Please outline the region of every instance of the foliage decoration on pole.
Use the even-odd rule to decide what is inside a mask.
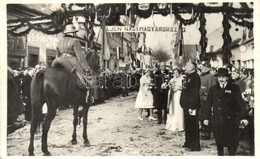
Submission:
[[[201,11],[199,19],[200,21],[200,25],[199,30],[201,34],[201,38],[199,43],[201,47],[201,59],[206,55],[207,41],[206,35],[207,33],[205,26],[206,26],[206,20],[204,10],[204,4],[202,4],[201,7]]]
[[[223,27],[223,32],[222,36],[223,40],[223,44],[222,48],[223,54],[222,52],[223,58],[223,63],[225,64],[229,64],[230,62],[230,58],[232,55],[230,45],[232,41],[232,39],[230,35],[229,31],[231,27],[230,22],[229,24],[230,11],[227,9],[224,11],[226,12],[222,12],[223,16],[223,19],[222,23]],[[223,3],[223,8],[228,8],[228,3]]]

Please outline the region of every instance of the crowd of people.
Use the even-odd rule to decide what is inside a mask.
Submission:
[[[211,65],[204,61],[198,64],[194,62],[188,61],[184,67],[176,67],[167,69],[163,62],[158,68],[152,69],[147,69],[143,71],[143,75],[140,80],[140,86],[135,105],[138,110],[138,120],[144,121],[143,110],[147,110],[146,116],[150,120],[155,120],[159,124],[165,124],[165,128],[173,132],[185,131],[185,139],[184,144],[179,146],[186,148],[187,151],[201,151],[200,140],[208,140],[214,137],[217,145],[218,155],[224,155],[224,147],[228,148],[229,155],[235,155],[240,140],[248,140],[250,147],[250,151],[253,156],[254,152],[254,69],[241,68],[237,68],[231,65],[225,65],[220,68],[209,67]],[[153,114],[157,111],[157,116]]]
[[[8,125],[8,132],[13,132],[13,131],[26,125],[26,121],[30,121],[31,117],[31,111],[30,90],[30,86],[32,79],[33,76],[40,70],[46,67],[43,63],[38,64],[34,67],[21,68],[17,70],[11,69],[13,68],[8,67],[8,78],[7,91],[8,89],[7,104],[8,104],[7,109],[8,115],[7,113],[8,119],[7,118]]]
[[[30,123],[31,117],[31,111],[30,86],[32,79],[38,71],[39,71],[47,67],[42,63],[33,67],[21,68],[17,70],[13,70],[12,68],[8,67],[8,126],[12,131],[22,127],[26,124],[26,121]],[[128,96],[130,91],[137,91],[139,87],[139,81],[141,77],[141,70],[133,71],[113,71],[106,69],[101,71],[101,73],[95,77],[97,85],[94,89],[94,101],[93,106],[98,104],[103,103],[111,97],[120,96],[124,97]],[[70,105],[64,105],[59,108],[59,110],[64,109],[71,107]]]
[[[108,69],[102,71],[96,78],[99,84],[98,87],[94,87],[94,92],[95,104],[99,104],[112,97],[121,95],[123,97],[128,96],[129,91],[138,91],[135,106],[138,110],[137,119],[143,121],[145,118],[143,113],[146,109],[148,120],[157,121],[157,124],[165,124],[165,128],[173,132],[185,132],[185,139],[184,144],[179,146],[185,147],[187,151],[201,151],[200,140],[207,140],[214,137],[217,145],[218,155],[223,155],[223,147],[228,147],[229,155],[235,155],[239,140],[247,139],[250,144],[251,153],[254,154],[254,70],[245,68],[236,68],[230,65],[226,65],[219,69],[215,68],[204,62],[197,64],[189,61],[184,67],[176,67],[167,69],[164,63],[160,64],[159,67],[152,69],[151,68],[127,71],[112,71]],[[15,70],[8,68],[8,126],[12,126],[14,130],[24,126],[31,119],[30,90],[30,82],[37,72],[46,66],[42,64],[23,69]],[[23,113],[26,121],[18,117]],[[222,90],[222,83],[224,85]]]

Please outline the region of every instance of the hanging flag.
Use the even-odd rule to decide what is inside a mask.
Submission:
[[[104,36],[105,40],[104,39],[105,42],[104,47],[105,51],[104,49],[104,54],[103,57],[104,55],[103,59],[105,60],[109,60],[110,58],[110,52],[108,38],[108,34],[110,33],[105,33],[105,38]]]
[[[120,47],[116,47],[116,57],[118,61],[120,57]]]
[[[103,29],[99,29],[101,30],[99,31],[97,39],[98,43],[102,44],[102,48],[101,52],[103,53],[103,59],[105,60],[109,60],[110,58],[110,51],[109,46],[108,37],[107,37],[109,33],[103,32]],[[103,36],[100,36],[101,35]]]
[[[183,34],[182,23],[180,22],[176,38],[175,43],[175,45],[174,45],[176,49],[175,48],[176,52],[175,57],[178,59],[179,56],[182,56],[183,52],[183,47],[182,49],[183,45],[182,47],[183,43]]]
[[[135,20],[136,18],[134,25],[137,26],[138,26],[140,21],[141,21],[141,19],[137,14],[136,16]]]
[[[171,19],[173,17],[172,10],[173,12],[172,8],[172,4],[168,4],[170,5],[170,15]],[[175,19],[176,19],[176,18],[175,17]]]
[[[194,20],[194,8],[192,6],[192,20]]]
[[[198,49],[198,45],[196,43],[196,58],[199,62],[200,60],[200,54]]]
[[[131,7],[131,4],[130,3],[126,3],[126,6],[125,15],[128,15],[128,11]]]

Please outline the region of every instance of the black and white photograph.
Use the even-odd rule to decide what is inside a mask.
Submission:
[[[150,1],[131,2],[89,1],[76,3],[72,1],[64,3],[62,1],[48,2],[39,1],[31,2],[18,1],[14,2],[5,1],[1,7],[0,15],[7,18],[1,19],[1,45],[2,57],[0,63],[1,81],[0,85],[1,97],[0,158],[35,156],[35,157],[52,156],[60,157],[64,156],[79,157],[111,156],[115,157],[122,156],[134,157],[151,156],[183,156],[196,157],[239,156],[257,158],[257,126],[255,116],[255,106],[257,91],[257,60],[259,48],[254,46],[259,24],[258,1],[226,1],[222,2],[198,1]]]

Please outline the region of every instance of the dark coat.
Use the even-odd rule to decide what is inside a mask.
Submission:
[[[185,77],[186,83],[186,88],[183,88],[180,99],[180,103],[182,108],[185,109],[195,109],[199,110],[200,108],[200,96],[201,80],[199,76],[195,71],[194,73],[188,74],[186,78]]]
[[[168,93],[168,89],[162,89],[161,86],[164,82],[167,82],[169,74],[169,72],[167,69],[163,74],[160,69],[153,75],[152,80],[153,78],[153,83],[154,85],[152,91],[154,99],[154,104],[155,108],[164,109],[168,108],[167,107],[167,101]]]
[[[234,84],[228,83],[225,88],[220,88],[219,84],[212,86],[209,90],[207,98],[206,103],[201,109],[200,119],[204,120],[207,119],[207,120],[211,119],[212,123],[215,140],[218,145],[227,146],[237,146],[239,141],[239,125],[240,121],[245,115],[245,107],[244,102],[242,98],[240,90],[238,86]]]
[[[15,118],[20,114],[24,112],[25,109],[24,108],[20,95],[18,91],[18,89],[14,80],[14,78],[10,72],[8,72],[8,76],[7,95],[7,107],[8,115],[7,113],[8,119]]]
[[[32,78],[29,74],[25,74],[27,75],[23,76],[22,81],[22,87],[21,85],[22,91],[22,96],[28,98],[30,98],[30,86],[32,79]]]
[[[239,78],[235,80],[234,79],[233,83],[239,86],[241,92],[244,92],[246,88],[245,82]]]

